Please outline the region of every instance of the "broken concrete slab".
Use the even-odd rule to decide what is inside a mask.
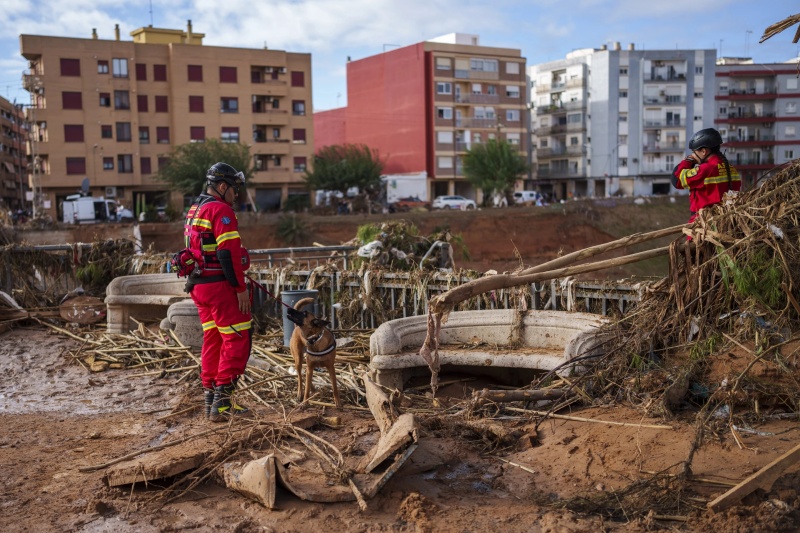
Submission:
[[[403,447],[412,442],[417,442],[418,429],[413,415],[407,413],[400,416],[386,433],[382,435],[379,441],[368,456],[369,460],[363,469],[363,473],[369,473],[379,466],[383,461]]]
[[[392,405],[388,396],[366,373],[363,378],[368,406],[374,417],[382,434],[385,434],[392,426],[399,415],[393,405]]]
[[[108,468],[104,480],[108,486],[113,487],[132,484],[142,482],[147,483],[174,476],[198,467],[214,448],[215,443],[202,442],[204,443],[187,442],[146,455],[140,458],[123,462]]]
[[[244,463],[224,463],[223,468],[223,477],[227,487],[232,489],[247,497],[252,499],[271,509],[275,507],[276,488],[277,478],[275,456],[271,454],[262,458]]]

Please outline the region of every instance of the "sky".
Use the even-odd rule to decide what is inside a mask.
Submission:
[[[561,59],[572,50],[620,43],[624,50],[632,43],[639,50],[672,49],[716,49],[718,56],[752,57],[758,63],[786,62],[799,56],[800,45],[792,43],[797,25],[759,44],[766,27],[800,12],[800,3],[787,0],[616,0],[193,0],[15,0],[0,0],[0,95],[12,101],[29,103],[29,95],[21,88],[21,77],[28,64],[19,54],[19,34],[91,38],[92,28],[96,28],[101,39],[114,39],[114,26],[119,23],[123,38],[131,41],[130,32],[144,26],[185,30],[187,20],[192,19],[193,31],[205,34],[204,45],[275,49],[312,54],[313,109],[319,111],[346,105],[346,65],[348,58],[355,60],[451,33],[478,34],[481,45],[520,49],[528,65]]]

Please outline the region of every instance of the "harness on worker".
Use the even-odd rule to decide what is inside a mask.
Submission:
[[[199,254],[190,247],[191,241],[191,234],[194,230],[194,223],[201,208],[211,201],[218,201],[214,196],[208,196],[190,208],[184,227],[185,248],[174,254],[170,262],[171,270],[176,272],[177,277],[200,278],[205,270],[222,270],[215,253],[206,254],[203,249],[210,244],[209,239],[215,246],[216,242],[211,231],[199,232],[201,249]]]

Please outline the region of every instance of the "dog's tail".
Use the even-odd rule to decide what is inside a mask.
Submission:
[[[308,297],[300,300],[294,304],[294,308],[297,310],[302,310],[303,307],[314,302],[314,298],[310,297]]]

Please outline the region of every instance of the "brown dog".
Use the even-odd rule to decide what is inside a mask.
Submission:
[[[303,307],[313,302],[313,298],[303,298],[296,303],[294,307],[300,313],[289,313],[289,319],[296,324],[290,340],[290,347],[298,377],[298,400],[306,401],[313,389],[312,382],[312,376],[314,368],[323,367],[327,368],[331,380],[336,408],[341,408],[341,404],[336,379],[335,371],[336,343],[334,335],[327,327],[330,323],[325,320],[318,318],[308,311],[301,311]],[[303,367],[304,361],[307,367],[305,391],[303,395]]]

